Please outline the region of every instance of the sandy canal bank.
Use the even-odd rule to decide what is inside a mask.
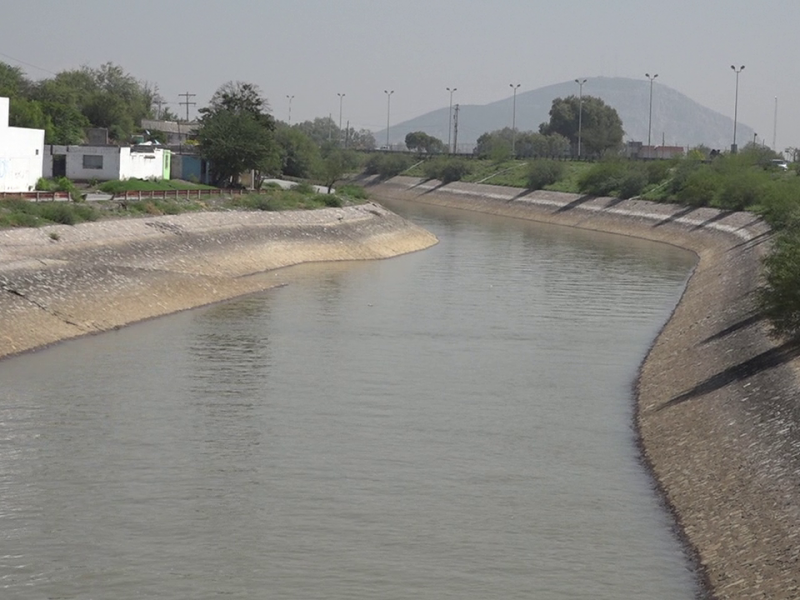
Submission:
[[[375,199],[401,199],[650,239],[692,250],[699,259],[679,305],[653,345],[642,366],[636,389],[636,423],[643,455],[689,547],[694,554],[711,595],[720,599],[800,599],[800,396],[798,384],[798,351],[768,339],[765,325],[753,312],[762,259],[769,240],[769,228],[751,214],[602,198],[460,183],[447,185],[400,177],[370,186]]]
[[[422,249],[437,243],[434,235],[375,204],[310,211],[272,212],[211,212],[87,223],[76,225],[0,231],[0,358],[79,336],[114,329],[134,322],[236,297],[271,287],[275,282],[264,272],[304,262],[385,258]]]

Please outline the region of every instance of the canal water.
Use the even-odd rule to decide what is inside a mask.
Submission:
[[[698,594],[694,575],[636,453],[631,389],[641,360],[680,296],[693,262],[691,254],[639,240],[435,208],[391,203],[390,207],[436,233],[441,243],[425,251],[384,261],[307,265],[264,275],[282,287],[227,303],[175,315],[0,362],[0,598],[304,599],[493,599],[690,600]]]

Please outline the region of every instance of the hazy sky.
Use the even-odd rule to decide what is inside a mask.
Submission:
[[[136,0],[128,3],[117,0],[6,0],[0,20],[0,60],[21,67],[35,80],[63,70],[114,62],[139,79],[156,84],[173,111],[185,114],[178,93],[189,92],[202,107],[217,87],[228,80],[254,81],[263,89],[277,118],[287,121],[291,94],[292,123],[330,114],[338,123],[341,92],[344,123],[377,131],[387,126],[387,90],[392,90],[390,120],[396,123],[449,104],[448,87],[456,87],[454,102],[479,105],[511,96],[510,83],[521,84],[520,92],[581,77],[612,76],[643,78],[646,72],[659,74],[658,81],[721,113],[734,117],[735,77],[730,65],[746,66],[739,79],[739,121],[751,126],[771,146],[777,97],[777,147],[800,146],[800,84],[794,44],[800,32],[800,0],[512,0]],[[521,129],[534,129],[538,124],[517,123]]]

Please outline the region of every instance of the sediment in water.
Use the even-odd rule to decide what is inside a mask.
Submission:
[[[768,225],[751,214],[661,204],[462,183],[444,185],[400,176],[387,182],[371,182],[370,192],[378,199],[400,199],[650,239],[691,250],[699,257],[681,300],[656,339],[640,369],[637,383],[635,420],[643,456],[694,557],[710,596],[721,599],[800,599],[800,395],[798,391],[798,349],[771,340],[754,307],[763,258],[770,242]]]
[[[354,260],[385,258],[422,249],[437,243],[434,235],[373,203],[352,207],[290,212],[211,212],[87,223],[76,225],[0,231],[0,357],[16,354],[82,335],[106,331],[138,321],[259,291],[273,284],[259,273],[304,262]]]

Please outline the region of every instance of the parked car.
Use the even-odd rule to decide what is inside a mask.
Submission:
[[[789,166],[786,160],[782,159],[772,159],[770,162],[771,167],[780,170],[785,171],[789,171]]]

